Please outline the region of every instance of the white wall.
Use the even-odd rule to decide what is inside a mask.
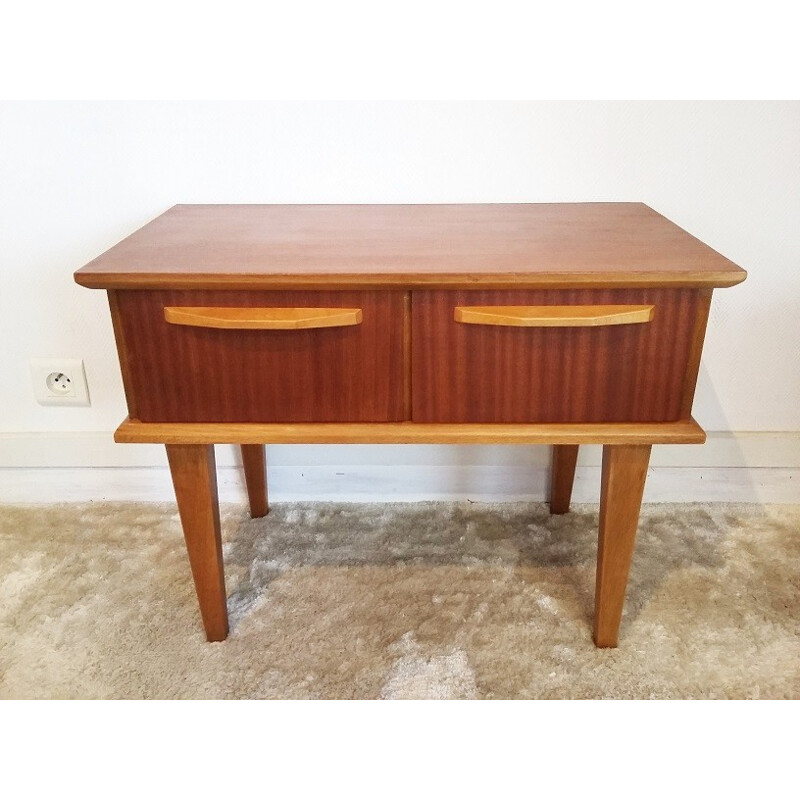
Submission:
[[[501,104],[268,104],[60,103],[0,105],[0,359],[0,466],[20,465],[20,433],[110,432],[126,413],[105,295],[75,286],[71,272],[174,203],[431,202],[643,201],[749,271],[745,284],[716,292],[695,405],[696,419],[710,431],[800,431],[800,103],[545,103]],[[35,404],[28,375],[28,359],[37,355],[85,358],[92,400],[91,408],[47,408]],[[41,465],[86,462],[86,440],[76,438],[70,455],[39,449]],[[325,459],[335,462],[341,449],[327,449]],[[382,448],[379,460],[391,462],[393,452]]]

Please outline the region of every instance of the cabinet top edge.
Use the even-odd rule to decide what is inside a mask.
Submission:
[[[742,282],[747,274],[736,264],[643,203],[551,203],[543,204],[359,205],[175,205],[75,272],[75,282],[91,288],[208,287],[337,286],[445,286],[495,285],[500,287],[676,285],[723,287]]]
[[[113,290],[247,290],[260,291],[302,289],[335,290],[402,290],[441,289],[445,290],[536,289],[695,288],[728,288],[744,281],[747,273],[743,270],[736,272],[705,273],[679,272],[642,274],[596,273],[560,273],[494,275],[489,273],[475,275],[410,273],[394,275],[366,275],[355,273],[334,275],[310,274],[301,276],[293,274],[267,276],[252,274],[153,273],[140,275],[81,272],[75,274],[76,283],[87,288]]]

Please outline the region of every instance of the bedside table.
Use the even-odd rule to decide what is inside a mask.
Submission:
[[[240,444],[252,516],[267,514],[265,443],[489,443],[554,445],[550,503],[552,513],[568,512],[579,444],[603,444],[594,641],[600,647],[616,646],[651,445],[662,443],[703,443],[706,435],[690,415],[713,288],[733,286],[747,277],[743,270],[642,203],[418,205],[177,205],[75,273],[79,285],[107,289],[129,414],[114,436],[117,442],[165,443],[207,640],[224,640],[228,627],[213,444]]]

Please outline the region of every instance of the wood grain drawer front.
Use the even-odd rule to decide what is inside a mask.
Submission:
[[[412,295],[412,352],[413,420],[417,422],[512,423],[581,422],[670,422],[689,417],[711,291],[691,289],[605,290],[582,289],[555,291],[415,291]]]
[[[365,422],[400,421],[407,418],[406,389],[406,294],[398,291],[292,291],[270,292],[242,291],[152,291],[122,290],[109,293],[131,417],[148,422]]]

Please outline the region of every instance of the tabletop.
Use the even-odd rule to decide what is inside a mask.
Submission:
[[[335,205],[176,205],[77,271],[75,281],[90,288],[222,288],[424,286],[475,286],[564,288],[586,286],[667,286],[724,287],[741,282],[747,275],[741,268],[643,203],[551,203],[543,204]]]

